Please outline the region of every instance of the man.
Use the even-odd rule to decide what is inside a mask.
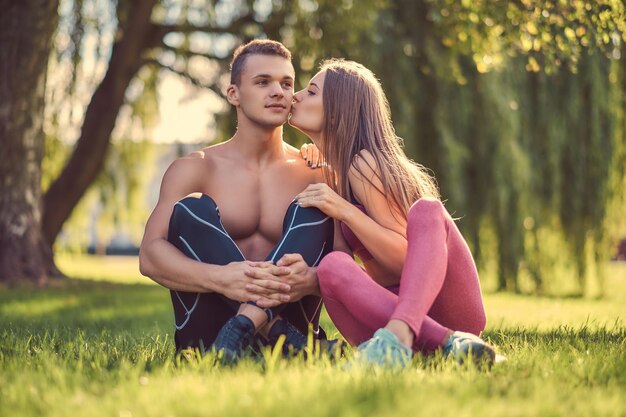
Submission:
[[[173,162],[163,178],[158,202],[147,223],[140,251],[140,272],[170,289],[176,323],[175,343],[178,350],[190,347],[204,351],[212,347],[231,359],[237,359],[251,343],[254,335],[259,329],[272,344],[283,333],[287,344],[297,349],[304,346],[309,325],[317,332],[321,303],[314,267],[333,246],[333,221],[317,209],[302,208],[293,203],[293,198],[309,184],[323,181],[319,171],[309,169],[297,150],[282,141],[282,127],[289,115],[294,89],[294,72],[289,51],[280,43],[267,40],[255,40],[236,49],[231,64],[231,83],[227,91],[227,101],[236,108],[238,127],[233,137],[226,142],[203,149]]]

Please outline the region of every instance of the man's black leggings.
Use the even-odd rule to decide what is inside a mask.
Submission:
[[[189,196],[176,203],[169,224],[168,241],[190,258],[209,264],[224,265],[233,262],[246,260],[244,256],[222,224],[218,207],[212,198],[204,194],[196,196]],[[219,331],[226,321],[236,314],[240,303],[217,293],[202,293],[177,291],[171,290],[171,297],[174,310],[176,330],[175,339],[177,351],[188,347],[197,348],[203,351],[211,347]],[[285,215],[282,238],[265,260],[275,262],[288,253],[300,253],[309,266],[317,266],[322,257],[332,251],[334,224],[332,219],[316,208],[303,208],[292,202]],[[308,324],[312,323],[314,331],[318,331],[319,316],[321,308],[321,298],[314,296],[306,296],[299,301],[281,305],[268,311],[268,316],[279,314],[305,334],[308,332]]]

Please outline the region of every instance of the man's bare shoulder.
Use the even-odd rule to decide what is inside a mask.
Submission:
[[[217,160],[224,157],[224,142],[197,150],[185,156],[179,157],[171,163],[170,168],[176,171],[195,171],[200,170],[204,171],[211,170]]]
[[[302,176],[306,178],[306,181],[310,183],[323,182],[324,180],[322,170],[318,168],[314,169],[308,166],[306,160],[300,155],[300,150],[286,143],[285,144],[285,154],[290,167],[296,171]]]
[[[165,175],[170,174],[183,175],[196,173],[201,170],[206,170],[209,161],[205,154],[204,149],[195,151],[185,156],[180,157],[174,160],[170,165]]]
[[[197,150],[185,156],[180,157],[174,160],[169,166],[163,178],[162,184],[165,186],[169,184],[176,185],[176,188],[190,189],[196,190],[200,184],[199,180],[212,174],[215,163],[215,159],[219,157],[218,145],[216,145]]]
[[[166,205],[174,202],[187,195],[198,192],[207,193],[211,192],[211,180],[219,171],[215,168],[220,162],[221,144],[200,149],[185,156],[180,157],[171,162],[164,174],[161,181],[159,201],[164,201]]]

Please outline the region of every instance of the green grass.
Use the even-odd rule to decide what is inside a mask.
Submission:
[[[165,416],[389,416],[626,416],[626,264],[611,264],[606,297],[602,300],[541,298],[503,294],[486,294],[485,299],[489,322],[485,335],[509,360],[487,372],[432,358],[418,358],[414,368],[402,372],[356,369],[346,371],[324,359],[269,360],[265,363],[247,361],[234,368],[214,367],[210,360],[180,360],[173,357],[172,320],[168,292],[137,273],[136,258],[62,257],[58,264],[73,278],[64,288],[0,290],[0,416]],[[336,336],[336,331],[324,315],[323,324]]]

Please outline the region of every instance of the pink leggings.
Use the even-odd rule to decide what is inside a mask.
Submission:
[[[413,349],[427,352],[432,351],[442,344],[447,333],[452,330],[466,331],[478,335],[484,329],[486,321],[477,270],[470,251],[458,228],[440,201],[432,199],[420,199],[409,209],[407,232],[408,245],[407,256],[403,267],[398,294],[376,283],[352,257],[342,252],[331,252],[322,259],[317,271],[322,296],[329,315],[340,332],[351,344],[356,345],[372,337],[374,331],[385,326],[393,318],[407,323],[416,336]]]

